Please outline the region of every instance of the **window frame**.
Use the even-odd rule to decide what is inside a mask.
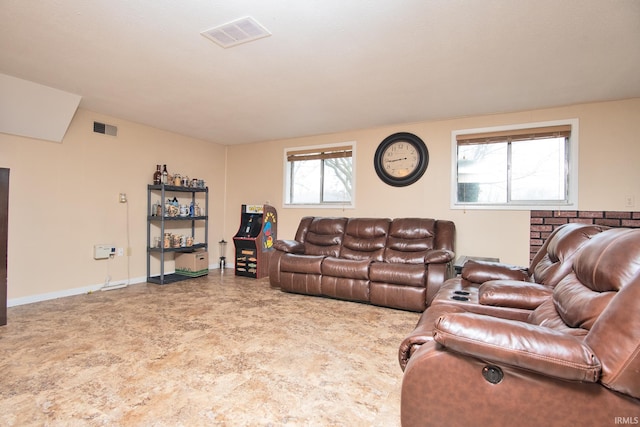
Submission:
[[[578,176],[579,144],[579,119],[570,119],[500,126],[457,130],[451,132],[451,169],[450,192],[450,209],[467,210],[473,209],[482,210],[527,210],[548,209],[557,210],[578,209]],[[486,203],[458,202],[458,140],[460,136],[489,133],[507,133],[511,131],[516,132],[523,129],[532,129],[567,125],[571,127],[571,133],[569,137],[568,152],[565,153],[568,171],[566,178],[567,198],[566,202],[552,201],[546,201],[534,202],[530,201],[520,202],[508,201],[504,203]]]
[[[283,208],[317,208],[340,209],[355,209],[356,185],[356,141],[346,141],[348,142],[335,143],[309,146],[293,147],[284,148],[283,161]],[[352,183],[351,202],[345,202],[341,201],[335,202],[303,203],[290,203],[290,198],[291,184],[290,163],[288,159],[289,155],[294,152],[307,152],[311,153],[315,152],[320,153],[324,150],[330,150],[337,147],[350,147],[351,151],[352,167],[351,185]],[[322,176],[319,178],[322,180]]]

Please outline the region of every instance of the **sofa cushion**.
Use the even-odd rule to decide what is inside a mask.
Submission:
[[[592,290],[602,292],[614,290],[618,291],[635,280],[640,269],[640,251],[638,251],[638,229],[622,229],[613,229],[593,237],[591,242],[583,248],[577,256],[574,265],[574,270],[578,279]]]
[[[381,306],[395,308],[417,312],[424,312],[427,306],[427,293],[426,288],[410,286],[371,282],[369,295],[370,303]]]
[[[555,288],[553,298],[557,311],[567,325],[574,327],[580,327],[590,329],[617,291],[634,281],[640,269],[640,252],[636,249],[638,230],[626,229],[612,229],[594,236],[582,249],[576,256],[573,265],[574,272],[565,277]]]
[[[525,281],[529,280],[529,274],[527,270],[522,267],[488,261],[476,260],[468,260],[464,265],[461,272],[461,277],[470,282],[480,284],[490,280],[508,280]]]
[[[323,261],[321,269],[322,274],[335,277],[339,277],[369,280],[369,267],[372,261],[368,259],[357,260],[328,257]]]
[[[594,236],[600,233],[607,228],[602,226],[574,223],[569,223],[557,229],[553,236],[548,239],[549,241],[543,256],[533,268],[532,275],[535,282],[553,287],[572,270],[573,260],[581,247],[588,242]]]
[[[369,280],[347,278],[343,277],[334,277],[326,275],[321,276],[321,294],[329,297],[352,301],[369,302]]]
[[[502,306],[526,309],[532,310],[551,297],[553,292],[550,288],[539,284],[519,281],[497,280],[492,280],[484,283],[478,288],[478,302],[483,305]]]
[[[371,264],[369,274],[370,280],[374,282],[381,282],[385,283],[418,287],[425,287],[426,268],[424,264],[406,264],[382,262],[376,262]]]
[[[308,255],[286,254],[280,259],[280,268],[282,272],[302,273],[309,274],[321,274],[321,265],[325,257],[320,255]]]
[[[392,263],[424,263],[427,252],[434,248],[434,240],[436,220],[432,219],[410,218],[399,218],[392,221],[390,225],[386,248],[384,254],[384,261]]]
[[[305,247],[305,254],[311,255],[338,256],[342,242],[345,227],[347,222],[347,218],[313,218],[305,235],[304,243]]]
[[[345,230],[340,253],[340,258],[356,260],[365,259],[377,261],[382,261],[384,251],[387,240],[387,236],[390,220],[386,219],[362,218],[350,218],[347,223]]]
[[[590,329],[599,316],[606,307],[617,292],[613,291],[605,292],[594,292],[576,279],[575,274],[572,273],[558,284],[554,290],[554,300],[557,311],[565,323],[571,327],[577,327],[585,329]]]

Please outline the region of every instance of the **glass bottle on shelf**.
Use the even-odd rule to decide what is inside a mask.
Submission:
[[[158,185],[161,184],[162,178],[161,166],[159,165],[155,165],[157,166],[156,170],[153,175],[153,183],[154,185]]]
[[[168,174],[166,166],[166,164],[164,164],[163,167],[161,181],[162,184],[168,184]]]

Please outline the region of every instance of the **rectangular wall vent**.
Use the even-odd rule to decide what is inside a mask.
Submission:
[[[235,46],[244,43],[270,36],[272,34],[254,19],[250,17],[245,17],[223,25],[208,29],[199,33],[224,48]]]
[[[106,135],[117,136],[117,127],[115,126],[110,125],[94,121],[94,127],[93,129],[95,133],[106,134]]]

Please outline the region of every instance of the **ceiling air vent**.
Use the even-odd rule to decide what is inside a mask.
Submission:
[[[262,38],[270,36],[272,34],[251,17],[245,17],[226,24],[203,31],[201,34],[214,42],[224,48],[230,47]]]

